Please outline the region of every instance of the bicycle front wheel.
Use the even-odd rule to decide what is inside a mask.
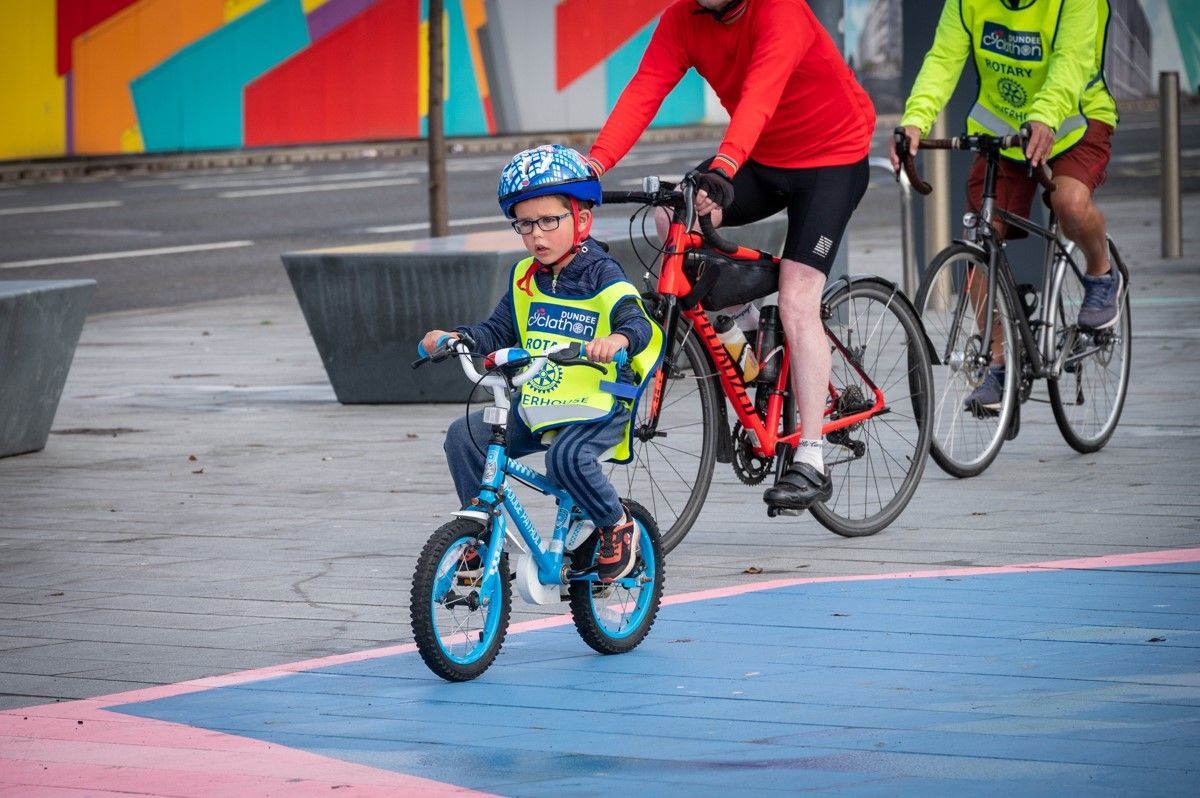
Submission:
[[[650,415],[653,411],[650,387],[643,396],[634,425],[633,459],[628,464],[612,464],[606,473],[617,491],[645,506],[659,522],[663,552],[668,553],[679,544],[697,519],[708,493],[716,460],[719,417],[717,392],[708,359],[695,335],[687,330],[680,332],[673,357],[661,364],[664,384],[655,427],[651,433]]]
[[[820,523],[837,534],[852,537],[874,534],[894,521],[909,502],[923,474],[930,444],[931,380],[929,354],[920,321],[894,286],[872,279],[853,281],[833,294],[826,303],[832,314],[827,324],[846,351],[834,345],[828,420],[860,413],[872,406],[875,397],[864,376],[885,393],[886,411],[825,436],[824,460],[835,484],[831,500],[809,508]]]
[[[916,304],[934,351],[933,374],[932,456],[942,469],[956,477],[973,477],[983,472],[994,460],[1005,441],[1016,405],[1019,364],[1007,297],[1001,289],[996,291],[991,353],[983,351],[989,266],[975,248],[957,243],[939,253],[926,270]],[[990,367],[1005,363],[998,396],[985,397]]]
[[[419,556],[411,590],[411,623],[418,651],[427,665],[435,674],[449,681],[465,681],[477,677],[487,669],[498,654],[507,630],[511,609],[511,591],[506,553],[501,554],[498,572],[489,577],[481,571],[489,556],[486,527],[476,521],[456,519],[435,530]]]
[[[1128,289],[1128,276],[1111,239],[1109,243],[1112,268],[1119,269],[1125,282],[1116,323],[1107,329],[1095,331],[1078,327],[1077,320],[1083,297],[1082,275],[1074,268],[1068,265],[1058,293],[1056,339],[1060,372],[1058,378],[1048,380],[1048,391],[1055,420],[1066,442],[1079,453],[1098,452],[1108,441],[1118,425],[1127,393],[1130,373],[1132,329]]]

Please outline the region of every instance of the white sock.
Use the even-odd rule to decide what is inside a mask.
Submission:
[[[824,473],[823,450],[823,442],[819,439],[803,439],[799,442],[793,458],[793,464],[807,463],[812,466],[820,472]]]

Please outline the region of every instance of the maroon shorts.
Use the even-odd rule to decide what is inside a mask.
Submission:
[[[1053,175],[1071,177],[1086,185],[1092,193],[1107,179],[1107,168],[1111,155],[1111,137],[1114,129],[1103,122],[1089,120],[1086,132],[1082,139],[1065,152],[1051,159],[1048,163]],[[1032,206],[1032,200],[1038,187],[1036,180],[1027,175],[1027,165],[1002,158],[996,184],[997,207],[1019,216],[1028,216]],[[971,210],[977,211],[981,205],[986,159],[978,155],[973,165],[967,184],[967,201]],[[1007,238],[1021,238],[1027,235],[1023,230],[1010,229]]]

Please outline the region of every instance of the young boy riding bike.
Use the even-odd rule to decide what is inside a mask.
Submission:
[[[546,475],[573,497],[599,530],[598,576],[603,582],[618,579],[631,572],[636,560],[638,539],[632,522],[600,466],[600,459],[630,460],[632,419],[638,398],[662,355],[663,334],[647,315],[638,293],[618,265],[589,234],[593,219],[591,208],[601,202],[601,186],[578,151],[558,145],[545,145],[518,153],[500,174],[498,202],[531,256],[514,265],[508,288],[488,319],[478,324],[428,332],[421,341],[426,351],[433,351],[442,337],[468,336],[481,354],[516,345],[536,354],[556,344],[579,342],[593,362],[609,364],[622,348],[629,356],[624,366],[609,365],[603,374],[591,368],[564,368],[549,362],[538,376],[524,385],[508,424],[508,450],[512,458],[546,450]],[[452,423],[443,447],[459,499],[464,505],[477,495],[486,460],[481,443],[489,438],[490,428],[480,410]]]

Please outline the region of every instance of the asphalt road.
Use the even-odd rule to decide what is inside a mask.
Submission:
[[[167,172],[72,179],[59,182],[0,185],[0,279],[94,278],[99,282],[91,312],[167,306],[204,300],[290,291],[279,257],[287,251],[426,236],[427,191],[425,162],[418,158],[378,158],[324,163]],[[1110,179],[1101,196],[1156,196],[1158,191],[1158,133],[1156,112],[1127,112],[1115,137]],[[452,155],[448,162],[452,232],[468,232],[502,225],[494,199],[496,178],[508,155]],[[713,151],[715,141],[639,145],[606,179],[606,186],[635,185],[645,173],[676,177]],[[895,225],[898,213],[888,176],[879,171],[855,218],[854,229]],[[1188,106],[1183,116],[1184,191],[1200,191],[1200,108]],[[883,154],[885,131],[881,128],[872,154]]]

